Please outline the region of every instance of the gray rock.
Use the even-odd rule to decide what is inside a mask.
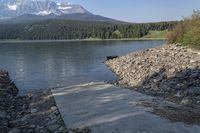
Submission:
[[[190,96],[196,96],[200,95],[200,87],[194,87],[190,88],[188,91],[187,89],[187,94]]]
[[[181,92],[179,90],[179,93],[178,91],[176,95],[173,96],[180,98],[181,96]]]
[[[189,102],[193,101],[195,104],[195,97],[197,100],[200,93],[200,55],[199,55],[187,48],[185,48],[179,45],[164,45],[157,48],[153,48],[148,50],[131,53],[121,57],[119,57],[113,60],[106,61],[105,64],[109,66],[119,77],[118,83],[127,87],[135,88],[139,88],[140,92],[162,96],[166,98],[171,99],[178,103],[187,103],[187,98]]]
[[[9,129],[8,133],[20,133],[20,130],[16,128],[14,128],[10,130]]]
[[[31,109],[31,111],[29,112],[34,113],[38,112],[38,110],[34,108],[35,109]]]
[[[0,117],[1,119],[6,118],[6,113],[4,111],[0,111]]]
[[[28,133],[35,133],[33,129],[29,129],[25,132]]]
[[[190,100],[189,102],[189,99],[184,99],[179,103],[182,104],[189,104]]]
[[[37,126],[33,125],[28,126],[31,128],[35,128]]]
[[[56,124],[53,124],[49,126],[49,129],[52,131],[54,131],[60,128],[60,125]]]
[[[57,110],[57,107],[56,106],[52,106],[51,109],[53,111]]]

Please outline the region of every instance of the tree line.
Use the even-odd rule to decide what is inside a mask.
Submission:
[[[200,49],[200,10],[196,10],[198,11],[194,11],[193,15],[191,17],[187,18],[186,18],[177,24],[173,30],[168,34],[168,39],[169,43],[181,43],[181,44],[193,47]]]
[[[47,21],[43,21],[30,24],[0,24],[0,39],[10,39],[31,40],[48,40],[69,39],[87,39],[91,38],[106,39],[110,39],[131,38],[140,38],[148,34],[150,30],[168,30],[173,28],[177,23],[178,22],[169,22],[147,23],[142,23],[136,24],[138,23],[130,24],[131,23],[123,24],[117,24],[102,22],[85,22],[81,21],[63,20],[45,20]]]

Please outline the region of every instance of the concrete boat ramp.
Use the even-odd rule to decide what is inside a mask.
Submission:
[[[73,86],[65,88],[60,88],[51,91],[55,99],[57,105],[65,123],[68,129],[73,129],[89,127],[92,131],[92,133],[200,133],[200,126],[194,125],[189,125],[182,123],[173,123],[166,119],[160,117],[151,113],[152,109],[150,108],[144,107],[137,105],[138,102],[151,100],[154,98],[131,90],[116,87],[112,85],[101,82],[99,83],[92,83]]]

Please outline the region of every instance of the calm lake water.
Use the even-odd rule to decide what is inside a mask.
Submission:
[[[32,90],[39,89],[43,89],[64,86],[68,86],[76,84],[85,83],[93,81],[107,81],[116,79],[116,76],[102,63],[106,58],[106,56],[117,55],[123,55],[128,53],[134,51],[155,47],[161,45],[166,42],[162,41],[87,41],[81,42],[39,42],[17,43],[0,43],[0,69],[4,69],[8,70],[11,76],[12,80],[14,80],[21,92],[26,92]]]

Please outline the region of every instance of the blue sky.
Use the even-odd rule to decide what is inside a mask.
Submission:
[[[95,14],[101,15],[112,18],[125,21],[134,22],[151,22],[167,20],[178,20],[191,15],[193,10],[200,9],[200,0],[56,0],[59,1],[67,1],[71,3],[80,4],[86,8],[86,9]]]

